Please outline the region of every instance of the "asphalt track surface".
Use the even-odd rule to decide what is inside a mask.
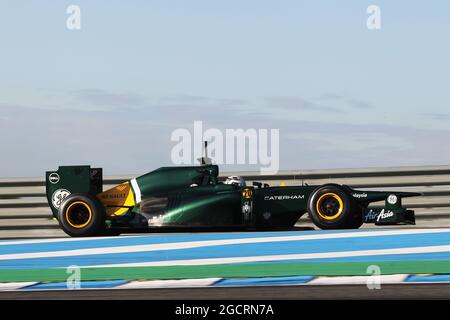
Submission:
[[[92,300],[292,300],[378,300],[406,299],[411,300],[450,300],[450,284],[387,284],[378,289],[369,290],[365,285],[340,285],[326,286],[322,285],[312,286],[276,286],[254,287],[200,288],[154,289],[104,290],[79,290],[57,291],[28,291],[0,292],[0,299],[17,300]]]

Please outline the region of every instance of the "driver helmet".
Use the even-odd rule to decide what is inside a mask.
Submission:
[[[232,184],[237,185],[242,187],[246,186],[246,182],[245,181],[242,177],[238,176],[229,176],[224,183],[227,184]]]

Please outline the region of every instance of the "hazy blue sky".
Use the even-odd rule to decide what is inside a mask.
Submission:
[[[0,177],[23,176],[40,176],[61,164],[89,164],[105,167],[105,174],[134,174],[171,164],[170,151],[175,144],[169,140],[171,132],[179,127],[193,128],[193,120],[203,120],[206,127],[220,128],[280,128],[280,151],[281,169],[299,169],[440,164],[450,164],[450,1],[263,1],[259,0],[105,1],[2,1],[0,6]],[[68,30],[66,9],[71,3],[81,7],[81,30]],[[381,30],[368,30],[366,8],[373,3],[381,8]],[[246,170],[255,168],[228,166],[227,170]]]

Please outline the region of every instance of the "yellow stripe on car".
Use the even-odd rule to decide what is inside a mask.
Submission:
[[[136,203],[133,194],[132,189],[129,182],[125,182],[101,193],[96,196],[101,202],[105,206],[106,216],[118,216],[123,214],[127,212],[129,208],[134,207]]]

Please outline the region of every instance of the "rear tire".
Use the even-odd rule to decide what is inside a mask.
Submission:
[[[75,193],[68,196],[63,202],[58,211],[58,221],[64,232],[73,237],[82,237],[95,236],[101,234],[105,229],[105,211],[103,206],[99,200],[90,194],[85,194]]]
[[[339,185],[330,184],[317,188],[310,196],[308,202],[308,210],[309,216],[315,225],[321,229],[357,229],[363,224],[362,215],[362,207]]]

